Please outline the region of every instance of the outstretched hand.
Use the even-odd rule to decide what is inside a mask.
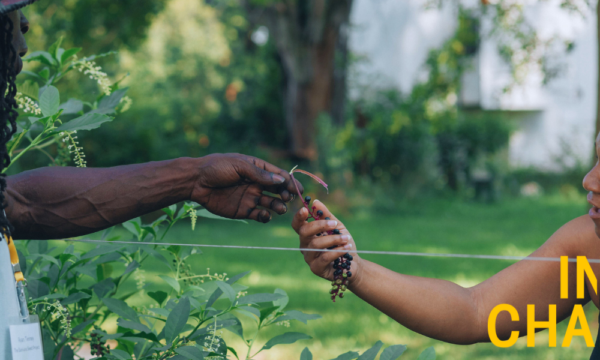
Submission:
[[[269,209],[281,215],[288,211],[285,203],[293,199],[296,189],[288,172],[260,159],[250,156],[239,154],[213,154],[203,158],[199,175],[192,192],[191,199],[200,204],[213,214],[234,219],[249,219],[267,223],[272,218]],[[280,196],[278,197],[263,194],[264,191]],[[301,193],[303,192],[302,186],[298,181],[298,187]]]
[[[331,220],[320,220],[308,222],[308,210],[303,206],[295,215],[292,222],[292,226],[299,236],[300,242],[300,248],[307,249],[327,249],[332,248],[341,251],[328,252],[302,251],[306,262],[314,274],[328,280],[333,280],[334,270],[332,263],[335,259],[356,248],[354,241],[348,230],[327,208],[321,201],[315,200],[312,205],[315,207],[315,211],[321,210],[324,214],[322,218],[328,218]],[[350,283],[355,280],[359,271],[361,259],[357,254],[351,254],[354,258],[352,262],[352,278],[350,278]],[[338,235],[320,235],[337,228],[341,233]]]

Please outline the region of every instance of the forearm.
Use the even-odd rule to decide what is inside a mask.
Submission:
[[[349,289],[358,296],[409,329],[435,339],[457,344],[471,344],[482,340],[482,326],[478,322],[477,306],[470,290],[448,281],[399,274],[374,263],[360,259],[360,275],[350,285]]]
[[[46,239],[79,236],[95,232],[190,198],[200,159],[183,158],[172,160],[106,168],[93,168],[51,167],[29,171],[7,178],[7,217],[15,229],[14,237],[21,239]]]

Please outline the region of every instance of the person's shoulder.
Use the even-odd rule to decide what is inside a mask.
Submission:
[[[550,239],[550,242],[561,247],[565,254],[572,256],[582,255],[590,257],[591,256],[600,256],[600,238],[596,235],[595,225],[589,215],[583,215],[568,222],[555,232]]]

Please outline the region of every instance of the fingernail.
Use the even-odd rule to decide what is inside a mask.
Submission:
[[[347,242],[350,238],[350,236],[348,235],[342,235],[341,238],[342,241]]]
[[[351,249],[352,248],[352,244],[348,244],[344,246],[344,249]]]
[[[280,184],[284,182],[285,182],[285,178],[279,175],[275,174],[273,174],[272,179],[273,179],[275,183]]]
[[[327,224],[328,227],[333,227],[337,226],[337,221],[328,221]]]

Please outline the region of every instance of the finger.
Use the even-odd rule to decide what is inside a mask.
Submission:
[[[319,200],[314,200],[312,204],[315,207],[315,211],[321,210],[324,214],[322,218],[328,217],[332,220],[339,221],[327,208],[324,203],[323,203]]]
[[[270,209],[281,215],[285,214],[287,211],[287,207],[283,201],[277,198],[265,195],[261,195],[258,199],[257,204],[265,208]]]
[[[286,179],[284,176],[265,170],[248,161],[241,160],[236,168],[237,173],[242,177],[251,182],[259,184],[263,186],[268,186],[275,187],[284,183],[285,183]]]
[[[338,247],[334,250],[341,250],[337,251],[325,252],[320,256],[314,259],[310,264],[311,271],[317,275],[325,277],[331,271],[332,263],[334,260],[345,254],[345,253],[353,248],[351,242],[342,247]]]
[[[327,249],[332,247],[337,248],[335,247],[343,246],[349,243],[350,239],[350,235],[334,235],[328,236],[318,237],[309,242],[304,248],[307,249]],[[329,252],[306,251],[307,253],[306,260],[310,262],[315,258],[321,256]]]
[[[303,195],[304,190],[302,184],[296,179],[297,189],[289,173],[289,172],[282,169],[265,161],[260,160],[263,162],[263,169],[270,172],[277,174],[285,178],[285,182],[277,186],[279,189],[273,189],[275,193],[281,193],[281,191],[285,190],[292,194],[297,195],[298,191]]]
[[[300,237],[304,238],[305,237],[311,237],[324,232],[334,230],[339,222],[335,220],[320,220],[307,223],[300,227],[299,232]]]
[[[294,217],[292,221],[292,226],[295,231],[299,234],[300,228],[306,223],[307,223],[308,216],[308,212],[306,208],[302,206],[302,208],[298,210]]]
[[[263,209],[253,209],[250,213],[247,218],[253,220],[263,223],[268,223],[271,219],[271,215],[267,210]]]
[[[322,255],[315,259],[316,265],[324,269],[328,266],[331,266],[331,264],[335,259],[340,257],[347,253],[349,250],[353,250],[353,243],[348,243],[345,245],[336,247],[336,248],[332,250],[341,250],[339,251],[335,251],[323,252]]]
[[[288,202],[293,200],[293,194],[286,190],[282,190],[279,194],[280,198],[285,202]]]

